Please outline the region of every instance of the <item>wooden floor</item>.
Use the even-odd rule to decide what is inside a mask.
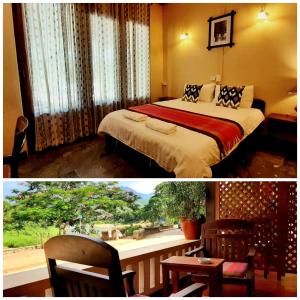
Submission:
[[[256,271],[255,293],[255,297],[297,297],[297,274],[286,274],[279,282],[275,272],[270,272],[268,279],[264,279],[262,271]],[[224,285],[224,296],[229,297],[239,297],[246,296],[246,287],[241,286],[229,285]]]
[[[263,278],[263,271],[258,271],[258,269],[255,273],[256,278],[255,279],[255,290],[254,297],[297,297],[297,274],[286,274],[279,282],[275,272],[270,272],[268,279]],[[232,285],[226,284],[223,288],[223,293],[224,297],[246,297],[246,287],[242,286]],[[159,297],[163,296],[161,291],[151,296]],[[208,289],[206,289],[203,294],[204,297],[208,297]]]

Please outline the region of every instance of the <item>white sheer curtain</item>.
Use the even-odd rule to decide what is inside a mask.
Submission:
[[[96,105],[117,102],[121,102],[121,79],[120,50],[119,31],[120,26],[117,18],[118,14],[118,11],[114,5],[107,5],[99,4],[91,7],[92,13],[90,16],[91,40],[92,48],[92,61],[94,97],[95,103]]]
[[[150,96],[149,41],[149,4],[53,4],[23,4],[31,87],[36,121],[36,149],[41,150],[64,143],[73,141],[77,138],[95,133],[100,121],[107,113],[120,108],[147,102]]]

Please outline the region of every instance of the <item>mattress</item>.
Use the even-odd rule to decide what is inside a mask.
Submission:
[[[108,134],[132,148],[156,161],[164,169],[169,172],[174,172],[177,178],[197,178],[212,177],[211,167],[220,161],[220,150],[215,140],[208,136],[180,126],[177,126],[176,132],[168,135],[153,130],[145,126],[145,122],[138,122],[125,118],[123,114],[124,110],[118,110],[107,115],[101,122],[98,129],[99,134],[104,133]],[[181,99],[159,102],[155,102],[155,104],[167,107],[175,108],[214,117],[223,118],[234,121],[240,124],[244,131],[244,139],[255,130],[264,119],[263,113],[259,110],[254,108],[243,108],[235,109],[217,106],[213,103],[200,102],[196,103],[182,101]],[[238,145],[238,144],[226,155],[228,156]]]

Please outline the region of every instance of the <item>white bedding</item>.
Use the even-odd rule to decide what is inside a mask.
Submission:
[[[193,178],[212,177],[211,167],[220,161],[220,152],[216,141],[212,138],[206,135],[178,126],[176,132],[168,135],[158,132],[146,127],[144,122],[137,122],[127,119],[123,115],[123,110],[118,110],[107,115],[100,124],[98,129],[98,133],[107,133],[118,140],[153,159],[163,168],[169,172],[174,172],[177,178]],[[264,115],[260,110],[252,108],[244,108],[234,109],[217,106],[212,103],[194,103],[177,100],[157,102],[155,104],[168,107],[176,108],[212,116],[224,118],[238,122],[244,130],[244,138],[253,132],[264,119]]]

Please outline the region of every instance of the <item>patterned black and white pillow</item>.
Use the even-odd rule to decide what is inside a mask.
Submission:
[[[184,101],[192,102],[196,103],[199,99],[201,89],[203,85],[196,85],[186,84],[185,86],[184,93],[182,99]]]
[[[240,106],[240,104],[244,88],[246,88],[243,86],[239,87],[221,86],[220,92],[216,105],[219,106],[228,107],[236,109]]]

